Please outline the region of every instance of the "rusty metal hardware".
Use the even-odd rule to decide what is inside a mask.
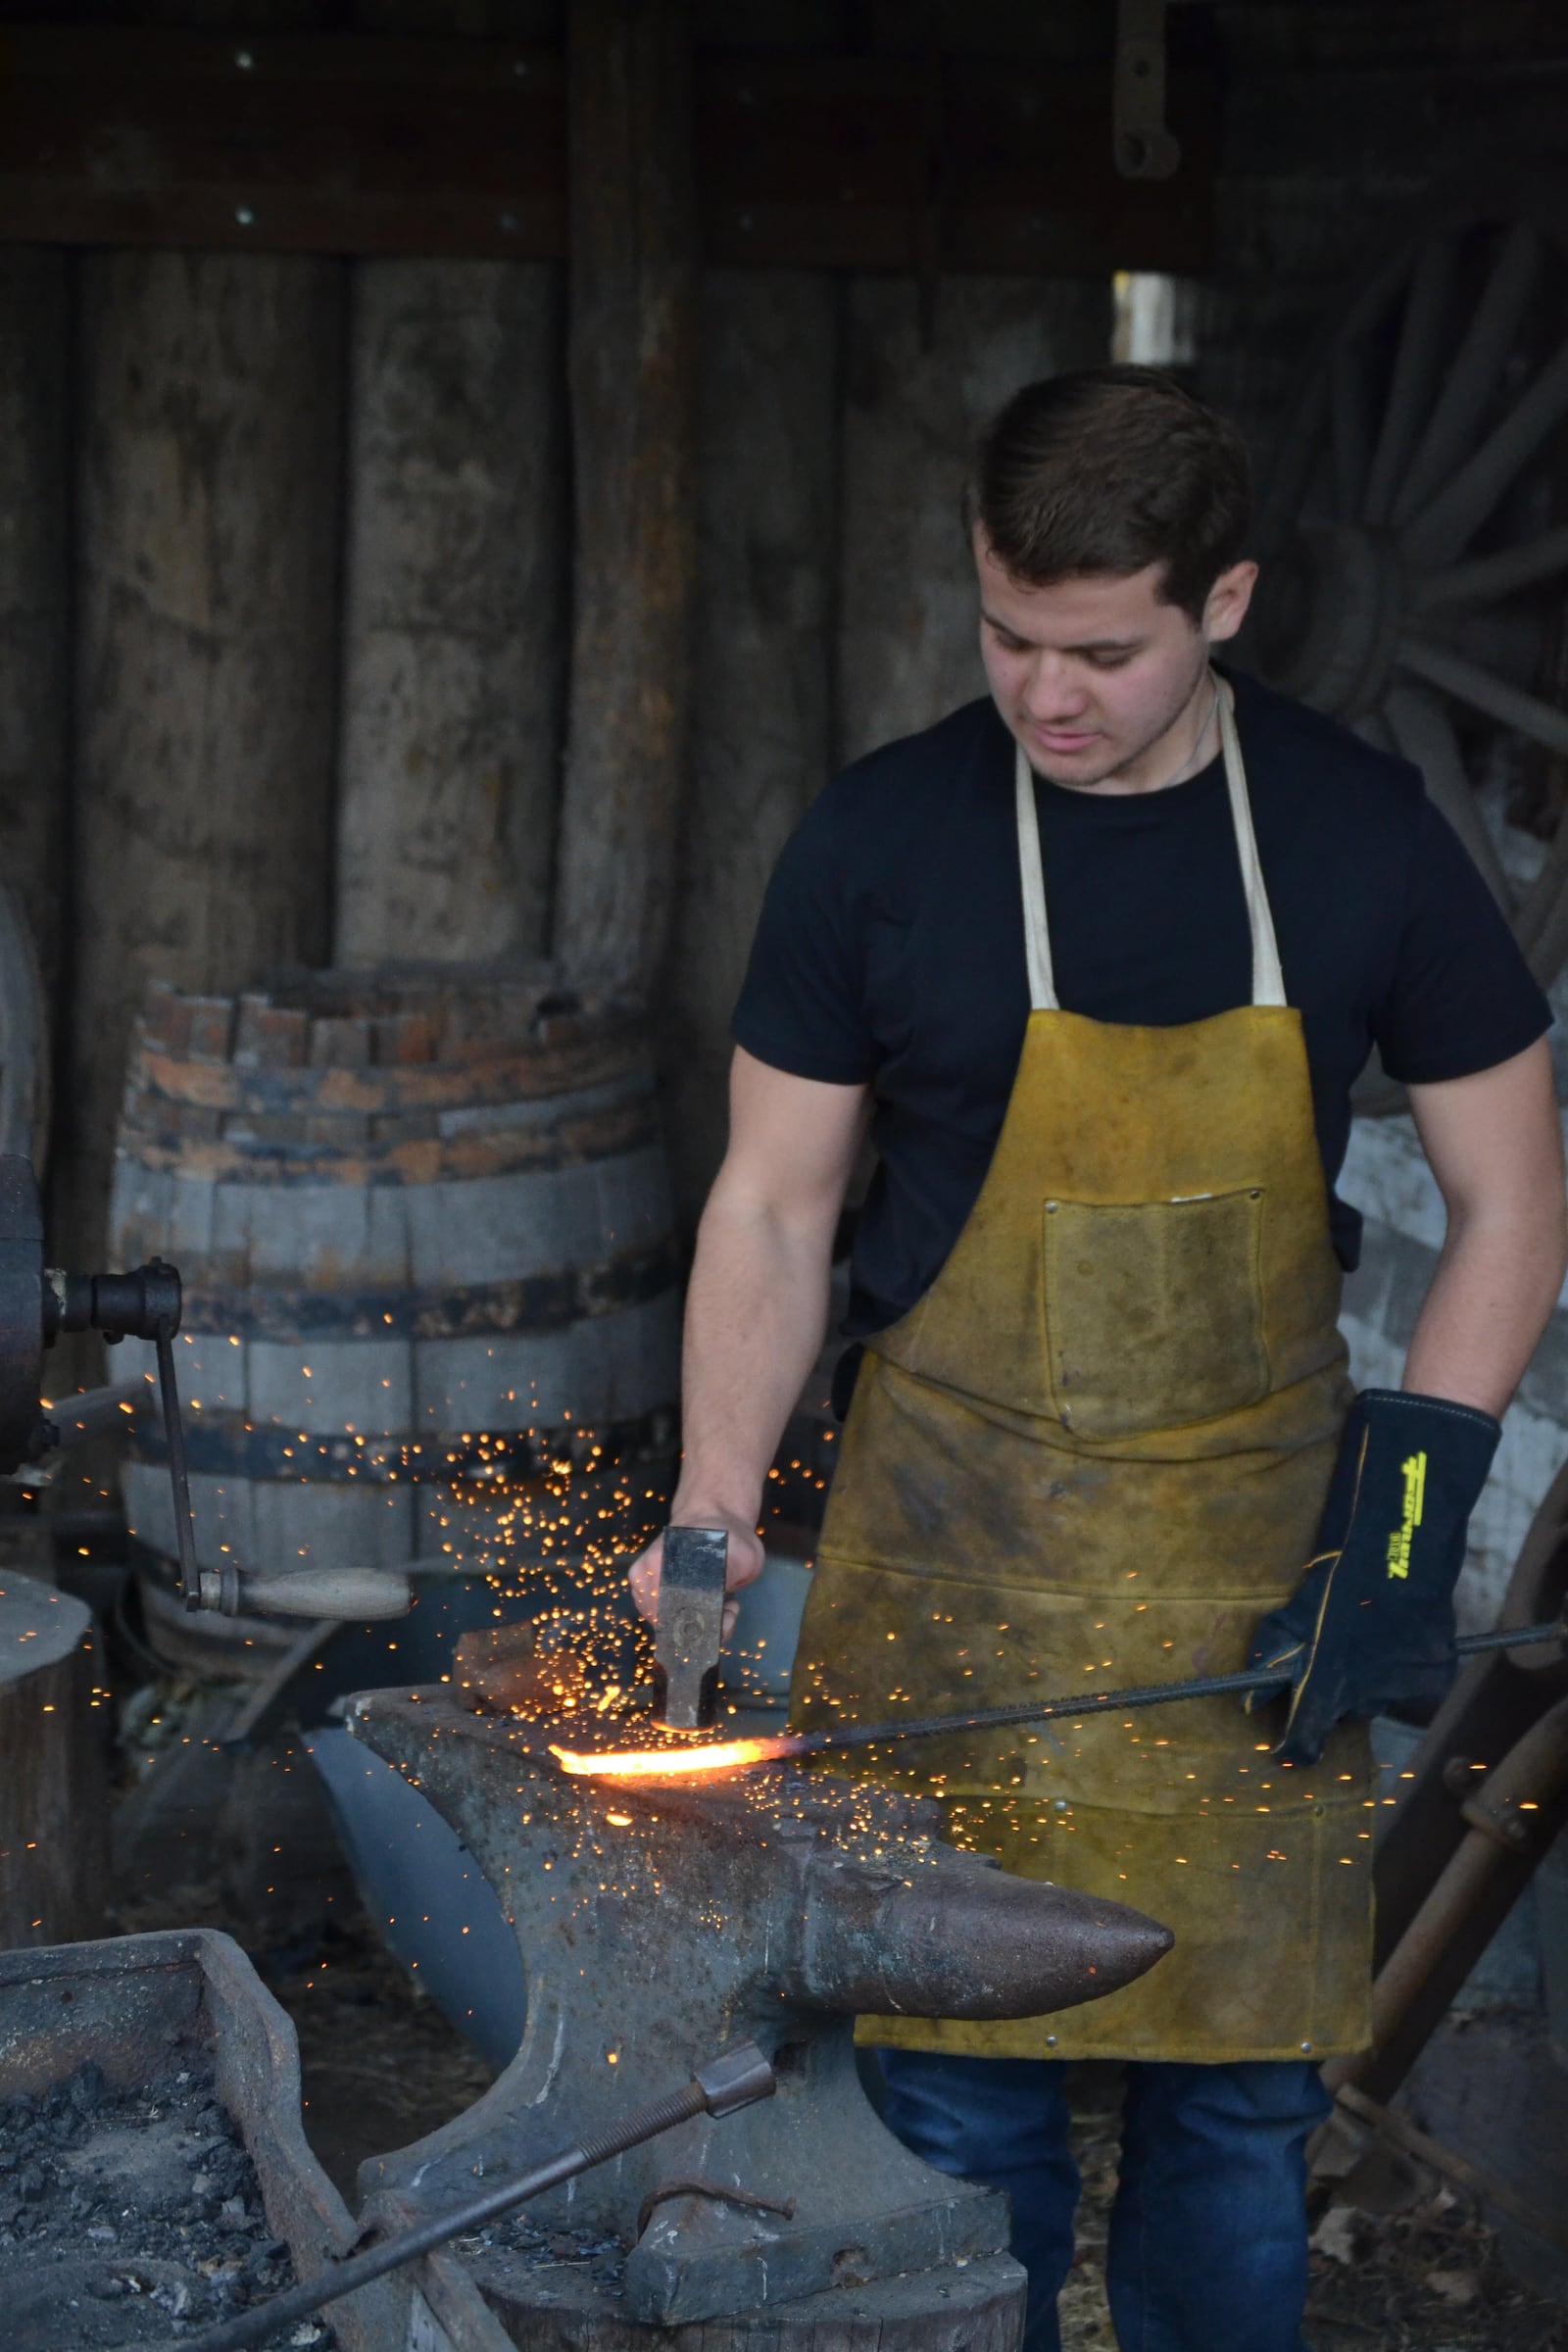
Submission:
[[[716,1712],[717,1672],[721,1641],[728,1540],[724,1531],[671,1525],[664,1534],[653,1675],[655,1713],[673,1729],[697,1730],[711,1726]]]
[[[1486,1941],[1568,1819],[1568,1696],[1543,1715],[1481,1780],[1458,1807],[1466,1833],[1374,1977],[1371,2048],[1329,2062],[1322,2071],[1330,2088],[1373,2080],[1382,2092],[1391,2045],[1398,2045],[1402,2062],[1396,2083],[1451,1999],[1452,1954],[1468,1949],[1467,1933],[1476,1922],[1486,1922]],[[1401,2032],[1420,2003],[1419,2039]],[[1444,1988],[1442,2009],[1425,1997],[1435,1983]]]
[[[189,2352],[238,2352],[263,2342],[276,2330],[458,2236],[506,2216],[527,2201],[704,2114],[718,2120],[774,2093],[775,2079],[772,2067],[755,2043],[741,2042],[697,2069],[685,2087],[635,2111],[618,2124],[580,2138],[557,2157],[459,2207],[324,2267],[313,2279],[215,2328],[184,2339]]]
[[[569,2213],[551,2205],[529,2217],[548,2228],[556,2213],[630,2246],[616,2319],[668,2328],[789,2301],[833,2285],[848,2256],[867,2280],[1003,2252],[1009,2233],[1004,2196],[933,2171],[901,2145],[874,2115],[856,2071],[855,2016],[1030,2017],[1114,1991],[1158,1962],[1169,1932],[1129,1908],[1015,1877],[944,1843],[938,1805],[874,1784],[782,1771],[683,1784],[612,1785],[565,1774],[549,1751],[565,1727],[467,1710],[452,1687],[363,1692],[334,1709],[357,1738],[403,1773],[447,1819],[497,1892],[526,1961],[527,2023],[515,2057],[480,2103],[416,2145],[376,2159],[360,2177],[366,2197],[392,2198],[409,2218],[466,2199],[478,2166],[487,2178],[522,2174],[555,2144],[563,2111],[587,2130],[611,2122],[671,2072],[693,2040],[749,2034],[773,2058],[781,2096],[722,2128],[696,2124],[669,2144],[667,2163],[634,2157],[576,2185]],[[669,2179],[730,2183],[794,2215],[694,2192],[657,2201],[640,2228],[642,2202]],[[514,2285],[516,2326],[528,2326],[527,2278]]]
[[[679,2197],[696,2196],[731,2204],[749,2211],[777,2214],[786,2220],[794,2220],[798,2200],[768,2198],[739,2187],[702,2178],[675,2180],[660,2184],[643,2198],[637,2216],[637,2234],[641,2238],[659,2205]]]
[[[1166,47],[1166,0],[1118,0],[1112,108],[1113,155],[1118,173],[1129,178],[1166,178],[1180,167],[1181,149],[1165,121]]]

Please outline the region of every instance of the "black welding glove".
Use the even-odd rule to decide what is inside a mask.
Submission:
[[[1395,1705],[1435,1702],[1445,1694],[1457,1668],[1452,1593],[1464,1558],[1468,1521],[1485,1485],[1500,1436],[1500,1424],[1482,1411],[1441,1398],[1373,1389],[1356,1397],[1345,1428],[1314,1554],[1295,1594],[1257,1626],[1249,1663],[1281,1668],[1279,1681],[1247,1696],[1250,1712],[1291,1691],[1291,1707],[1278,1752],[1286,1762],[1315,1763],[1334,1725],[1346,1717],[1367,1719]]]

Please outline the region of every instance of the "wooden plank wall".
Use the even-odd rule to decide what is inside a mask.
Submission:
[[[153,970],[188,986],[241,986],[284,956],[368,962],[387,954],[467,956],[549,948],[557,925],[567,646],[585,583],[572,580],[565,275],[560,263],[52,252],[0,247],[0,593],[17,656],[0,733],[0,849],[36,928],[61,1033],[59,1245],[83,1262],[101,1248],[105,1179],[131,1009]],[[728,1015],[765,876],[790,826],[836,763],[981,690],[956,495],[973,427],[1020,380],[1108,355],[1107,278],[880,274],[708,266],[697,272],[697,556],[687,780],[662,986],[667,1100],[683,1210],[693,1217],[721,1149]],[[1289,10],[1263,4],[1218,12],[1247,68],[1227,99],[1218,270],[1200,295],[1202,383],[1241,411],[1263,455],[1324,296],[1362,246],[1371,200],[1423,168],[1417,115],[1388,162],[1370,117],[1344,104],[1369,57],[1327,58],[1306,111],[1281,59]],[[910,43],[909,11],[787,0],[737,13],[702,2],[692,13],[698,40],[765,49]],[[561,40],[562,11],[547,0],[364,0],[343,15],[367,31]],[[915,29],[940,48],[1081,40],[1099,0],[1067,9],[926,7]],[[288,27],[316,21],[302,0],[171,0],[162,23]],[[1348,25],[1375,12],[1304,11]]]

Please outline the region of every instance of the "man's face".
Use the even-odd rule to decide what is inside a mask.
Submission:
[[[1157,788],[1191,753],[1208,708],[1203,686],[1210,645],[1234,636],[1247,612],[1256,566],[1244,563],[1219,575],[1200,623],[1156,593],[1163,571],[1155,564],[1130,575],[1087,574],[1040,587],[1013,580],[977,531],[973,546],[980,588],[982,658],[996,707],[1037,772],[1061,785],[1128,792]]]

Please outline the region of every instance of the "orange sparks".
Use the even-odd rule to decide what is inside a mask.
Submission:
[[[549,1750],[566,1773],[575,1775],[607,1778],[659,1780],[721,1772],[797,1753],[797,1741],[787,1734],[663,1750],[612,1751],[600,1754],[579,1753],[553,1744]]]

